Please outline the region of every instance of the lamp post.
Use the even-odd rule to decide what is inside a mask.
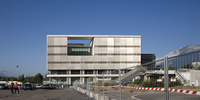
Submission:
[[[17,83],[18,81],[18,68],[19,66],[17,64]]]

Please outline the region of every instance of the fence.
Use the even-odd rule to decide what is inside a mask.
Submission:
[[[74,89],[87,95],[92,98],[99,100],[107,100],[111,99],[120,100],[128,100],[132,99],[147,100],[178,100],[176,99],[185,100],[200,100],[200,51],[196,52],[163,58],[155,61],[140,65],[132,67],[106,71],[101,74],[94,77],[87,78],[83,83],[78,80],[76,80],[73,84]]]

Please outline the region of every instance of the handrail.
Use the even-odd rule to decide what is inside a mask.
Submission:
[[[184,79],[184,82],[187,83],[189,81],[179,72],[177,71],[179,70],[175,70],[175,74],[179,74],[176,76],[178,76],[183,79]]]

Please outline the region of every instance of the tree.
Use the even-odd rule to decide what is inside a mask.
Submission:
[[[42,83],[43,79],[43,76],[39,73],[36,75],[35,75],[34,79],[35,77],[34,81],[38,83]]]
[[[23,74],[19,76],[18,80],[22,82],[24,82],[25,81],[24,74]]]
[[[16,79],[14,77],[10,77],[8,81],[14,81]]]
[[[29,76],[25,78],[25,82],[30,82],[31,78],[30,76]]]
[[[170,70],[175,70],[176,68],[171,66],[167,69]]]
[[[138,85],[141,83],[140,79],[135,79],[133,83],[135,84],[139,84]]]
[[[194,67],[189,64],[185,64],[187,65],[184,65],[180,68],[192,69]]]
[[[1,81],[5,81],[5,77],[3,77],[2,76]]]

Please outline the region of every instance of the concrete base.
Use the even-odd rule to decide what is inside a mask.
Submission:
[[[93,98],[97,100],[108,100],[111,99],[107,96],[103,97],[105,96],[95,93],[94,93],[90,91],[88,91],[79,87],[80,88],[76,89],[77,91],[82,93],[90,97],[91,98]]]

